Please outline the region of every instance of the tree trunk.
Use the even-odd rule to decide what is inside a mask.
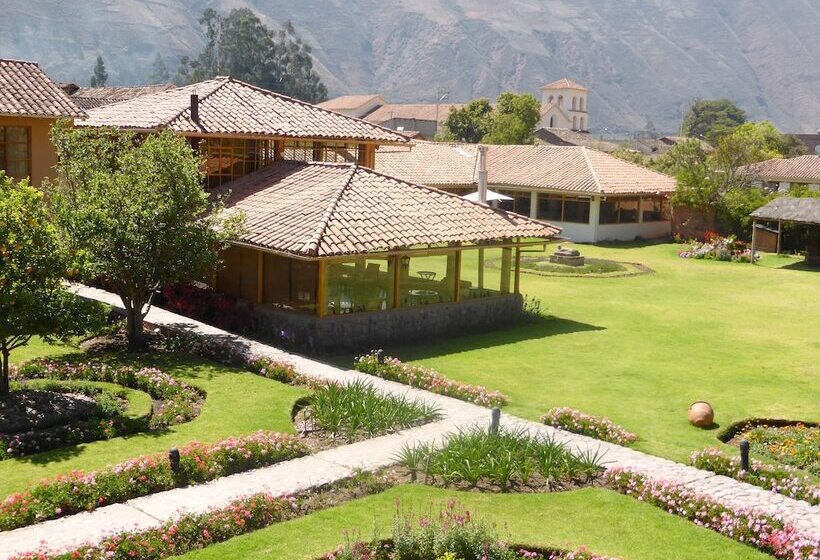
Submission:
[[[129,351],[140,351],[144,349],[142,302],[136,301],[125,302],[127,325],[127,332],[129,347]]]
[[[2,371],[2,375],[0,375],[0,398],[1,398],[9,394],[10,390],[9,379],[9,351],[5,349],[0,350],[0,364]]]

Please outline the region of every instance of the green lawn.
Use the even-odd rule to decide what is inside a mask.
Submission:
[[[433,367],[449,377],[499,390],[512,397],[507,412],[535,419],[552,406],[568,406],[612,419],[643,438],[635,448],[677,460],[685,460],[691,451],[717,443],[716,432],[690,427],[685,416],[690,402],[706,399],[714,405],[718,425],[725,426],[748,417],[772,417],[820,421],[820,271],[801,270],[795,258],[766,255],[760,265],[681,259],[677,255],[684,245],[649,245],[626,247],[579,246],[583,255],[646,264],[656,273],[624,278],[554,278],[522,273],[522,292],[539,298],[555,321],[419,344],[385,347],[387,353]]]
[[[347,539],[372,539],[375,530],[380,537],[388,536],[398,500],[404,511],[427,512],[432,506],[436,509],[453,495],[478,516],[495,524],[501,536],[511,542],[540,546],[575,548],[585,546],[596,552],[636,560],[665,558],[678,560],[729,559],[763,560],[769,556],[634,499],[603,489],[589,489],[553,494],[518,494],[496,495],[447,491],[419,485],[405,485],[377,495],[347,503],[341,506],[283,523],[183,556],[187,560],[221,560],[227,558],[241,558],[245,560],[310,560],[332,550]]]
[[[144,454],[160,452],[194,441],[212,442],[232,436],[245,435],[261,429],[288,432],[294,431],[290,416],[294,401],[308,393],[306,389],[289,386],[242,371],[218,365],[207,361],[180,355],[147,355],[133,362],[148,365],[154,365],[206,391],[207,397],[200,415],[190,422],[174,426],[164,431],[147,433],[64,448],[48,452],[12,460],[0,461],[0,499],[10,493],[24,489],[28,483],[37,481],[43,477],[76,469],[96,469]],[[43,355],[64,354],[75,350],[64,347],[52,347],[34,340],[31,345],[14,354],[13,361],[20,361]],[[135,398],[134,405],[140,400]]]

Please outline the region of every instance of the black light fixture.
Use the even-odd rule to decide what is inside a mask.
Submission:
[[[190,108],[191,120],[199,124],[199,99],[197,93],[193,93],[190,97]]]
[[[173,472],[177,472],[179,470],[180,460],[180,453],[177,448],[173,448],[169,450],[168,456],[171,469]]]

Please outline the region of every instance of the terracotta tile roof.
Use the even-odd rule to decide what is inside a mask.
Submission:
[[[616,142],[607,141],[595,138],[592,134],[588,133],[559,128],[548,127],[538,129],[534,132],[536,143],[543,144],[561,146],[584,146],[608,153],[616,151],[622,148],[620,144]]]
[[[139,130],[169,129],[177,132],[191,134],[235,134],[316,139],[338,139],[387,143],[405,143],[407,138],[395,132],[358,119],[337,113],[227,77],[218,77],[213,79],[161,92],[146,95],[89,110],[89,119],[79,125],[93,127],[108,126]],[[199,95],[199,122],[191,120],[190,96],[195,93]]]
[[[820,224],[820,198],[808,198],[778,197],[761,207],[752,212],[750,215],[755,218],[766,220],[780,220],[790,222],[796,222],[810,224]]]
[[[356,109],[366,104],[375,99],[382,99],[380,95],[376,94],[362,94],[358,95],[343,95],[317,104],[317,106],[326,109],[335,111]]]
[[[488,183],[491,187],[504,186],[573,193],[624,194],[646,194],[669,193],[675,190],[674,178],[586,147],[576,146],[528,145],[523,146],[501,145],[489,145],[487,159]],[[409,147],[381,147],[376,154],[376,170],[407,180],[443,188],[477,184],[477,145],[414,141]]]
[[[433,103],[429,104],[384,104],[362,118],[366,120],[377,124],[387,122],[392,119],[420,120],[431,121],[436,121],[436,104]],[[449,115],[451,108],[461,109],[465,104],[450,104],[444,103],[438,105],[438,122],[444,122]]]
[[[771,159],[737,168],[737,172],[758,177],[765,180],[785,180],[789,179],[799,182],[820,183],[820,155],[804,155],[786,159]]]
[[[44,117],[69,117],[82,118],[87,115],[71,101],[64,91],[48,78],[35,62],[0,59],[0,115]]]
[[[540,88],[541,90],[548,89],[575,89],[585,91],[588,89],[574,81],[567,78],[563,78],[556,81],[545,85]]]
[[[453,242],[473,242],[518,237],[553,237],[560,229],[519,215],[465,200],[456,195],[432,188],[409,183],[356,165],[281,161],[223,186],[214,192],[228,195],[226,210],[227,214],[244,213],[246,231],[239,241],[279,252],[309,257],[370,253]]]
[[[80,107],[84,109],[90,109],[141,96],[169,90],[177,88],[174,84],[167,83],[165,84],[157,84],[138,86],[134,86],[98,87],[94,88],[88,87],[81,87],[70,93],[72,100]]]

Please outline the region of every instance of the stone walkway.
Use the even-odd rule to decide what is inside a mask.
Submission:
[[[238,336],[158,308],[153,308],[146,318],[147,322],[159,326],[178,328],[209,336],[216,336],[240,346],[252,354],[289,361],[304,375],[344,383],[363,378],[385,393],[398,394],[435,404],[441,410],[442,420],[424,426],[329,450],[269,467],[230,476],[202,485],[162,492],[80,514],[0,533],[0,560],[40,547],[53,551],[64,550],[88,542],[94,542],[123,530],[144,529],[157,526],[184,513],[197,513],[224,506],[237,498],[260,492],[287,495],[352,476],[357,470],[377,470],[395,462],[396,453],[405,445],[419,442],[440,443],[445,435],[460,428],[489,423],[489,409],[350,370],[345,370]],[[820,534],[820,508],[722,476],[620,446],[559,430],[502,413],[502,426],[540,432],[563,442],[579,452],[596,452],[602,455],[607,467],[617,466],[637,470],[651,477],[682,483],[696,491],[711,495],[732,506],[751,506],[769,514],[778,515],[802,529]],[[108,292],[79,286],[76,291],[83,296],[121,307],[119,299]]]

